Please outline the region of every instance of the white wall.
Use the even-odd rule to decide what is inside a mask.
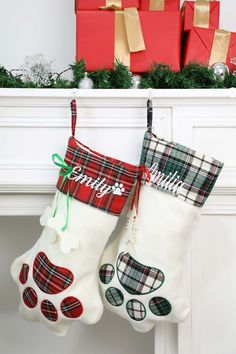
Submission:
[[[73,62],[75,57],[75,27],[74,0],[10,0],[0,0],[0,63],[10,69],[17,68],[22,64],[23,58],[27,55],[31,55],[40,52],[55,59],[55,69],[58,71],[65,69],[67,65]],[[235,18],[236,8],[236,2],[231,0],[221,0],[222,7],[221,16],[221,27],[236,32],[236,22]]]
[[[101,320],[98,324],[90,326],[86,326],[80,323],[74,323],[66,337],[57,337],[41,325],[24,321],[18,314],[18,290],[10,277],[9,270],[10,265],[14,258],[20,255],[30,248],[37,239],[40,234],[41,227],[39,226],[38,217],[12,217],[0,217],[0,354],[105,354],[154,354],[154,341],[153,332],[146,334],[140,334],[134,331],[127,322],[110,313],[106,312]]]

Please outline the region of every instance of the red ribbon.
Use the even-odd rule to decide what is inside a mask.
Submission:
[[[147,168],[144,164],[139,166],[139,170],[138,179],[133,197],[131,206],[131,210],[132,210],[135,203],[136,198],[137,199],[136,206],[136,212],[138,215],[138,208],[140,193],[142,182],[143,177],[144,179],[144,174],[145,176],[146,182],[150,182],[151,178],[151,174],[148,168]]]

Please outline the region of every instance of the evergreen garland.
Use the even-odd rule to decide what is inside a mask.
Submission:
[[[162,64],[153,64],[149,72],[142,74],[140,88],[173,89],[225,88],[236,87],[236,77],[233,73],[226,74],[224,79],[217,77],[214,73],[213,69],[196,63],[193,63],[186,66],[179,72],[172,72],[169,66]],[[130,89],[133,85],[133,76],[129,69],[120,62],[116,62],[115,69],[113,70],[104,69],[89,73],[88,75],[93,81],[95,89]],[[46,88],[78,88],[79,82],[85,77],[86,67],[84,60],[80,60],[70,65],[68,69],[56,75],[52,73],[52,78],[48,87]],[[37,86],[31,82],[23,82],[21,74],[15,75],[10,71],[3,67],[0,67],[0,87],[17,88],[43,88],[46,86]],[[63,74],[70,70],[72,73],[72,80],[63,79]]]

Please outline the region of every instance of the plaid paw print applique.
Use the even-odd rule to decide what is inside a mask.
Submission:
[[[73,273],[68,269],[52,264],[44,252],[39,252],[34,259],[32,270],[28,264],[24,263],[21,268],[19,276],[19,280],[22,286],[22,299],[25,306],[29,309],[33,309],[40,305],[40,312],[49,322],[56,322],[59,317],[74,319],[80,317],[83,312],[83,306],[79,299],[75,297],[59,295],[72,285],[74,278]],[[33,279],[29,278],[29,274],[32,274]],[[54,299],[57,302],[54,304]],[[58,300],[60,305],[58,307]]]
[[[167,299],[153,295],[163,284],[165,280],[163,272],[159,269],[141,264],[128,253],[121,252],[116,261],[116,265],[108,264],[104,264],[100,267],[99,276],[100,280],[103,285],[107,285],[104,296],[109,305],[115,308],[122,307],[122,311],[126,312],[131,320],[136,321],[143,321],[149,311],[155,316],[166,316],[170,314],[172,308],[170,303]]]

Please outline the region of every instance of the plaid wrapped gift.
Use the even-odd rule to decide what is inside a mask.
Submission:
[[[52,264],[44,253],[40,251],[37,255],[34,261],[33,268],[33,278],[38,287],[45,293],[50,294],[56,294],[60,293],[69,287],[72,283],[74,279],[72,272],[70,270]]]
[[[158,269],[150,267],[143,265],[137,261],[131,256],[127,253],[121,253],[118,258],[117,263],[117,275],[120,282],[127,292],[133,295],[141,295],[148,294],[156,290],[163,284],[164,280],[164,274]]]
[[[144,139],[141,159],[141,163],[146,165],[146,167],[150,169],[152,175],[153,166],[157,166],[156,175],[156,181],[151,181],[153,187],[163,191],[168,192],[182,200],[188,202],[197,207],[202,207],[210,194],[223,167],[223,163],[180,144],[160,139],[150,132],[146,132]],[[144,179],[142,183],[147,183]]]
[[[57,187],[60,191],[66,194],[69,193],[70,196],[82,202],[114,215],[119,216],[125,204],[127,199],[133,190],[135,186],[139,172],[139,167],[132,165],[110,157],[105,156],[94,151],[79,142],[74,137],[70,137],[65,158],[66,165],[74,168],[74,171],[70,177],[67,178],[63,184],[63,176],[60,176],[58,180]],[[107,192],[101,198],[101,194],[107,190]]]

